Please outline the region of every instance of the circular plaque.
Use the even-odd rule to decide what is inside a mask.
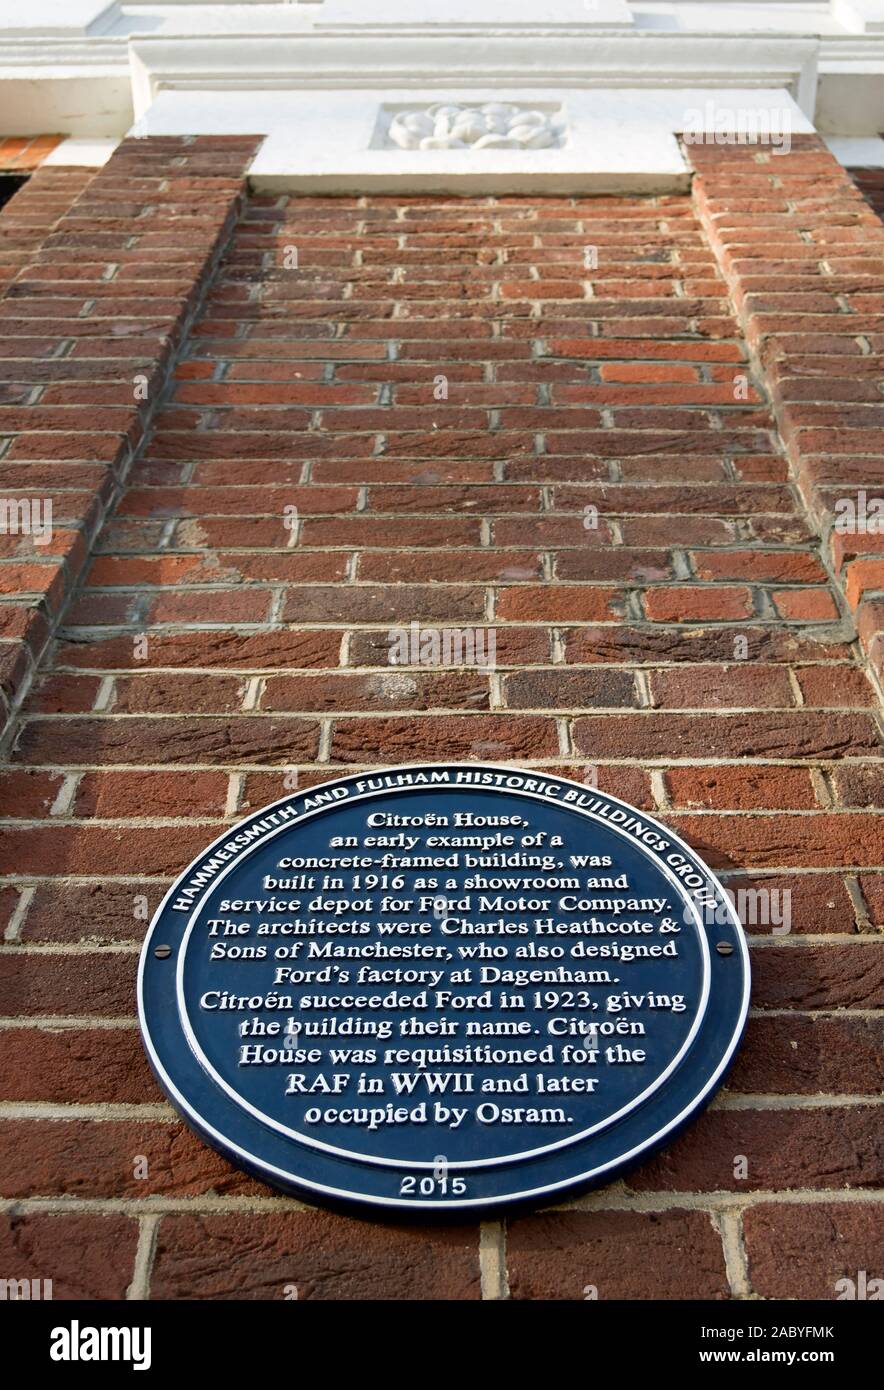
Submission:
[[[671,1136],[714,1093],[740,1040],[748,1005],[749,967],[744,935],[723,887],[688,846],[657,820],[604,792],[551,775],[490,764],[402,766],[350,776],[290,795],[225,831],[175,882],[156,913],[142,951],[138,990],[141,1027],[150,1062],[169,1097],[190,1124],[233,1162],[269,1182],[305,1195],[395,1208],[468,1209],[553,1197],[569,1188],[602,1183]]]

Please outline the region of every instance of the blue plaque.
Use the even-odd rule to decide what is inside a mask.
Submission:
[[[189,1124],[234,1163],[271,1183],[308,1197],[395,1209],[468,1210],[553,1199],[570,1189],[602,1184],[672,1136],[714,1094],[734,1053],[748,1012],[749,968],[745,938],[725,891],[701,859],[667,827],[609,794],[547,773],[484,764],[408,765],[353,775],[286,796],[226,831],[176,880],[147,932],[139,970],[139,1013],[145,1046],[160,1083]]]

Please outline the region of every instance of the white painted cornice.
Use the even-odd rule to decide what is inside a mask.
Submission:
[[[349,89],[404,87],[440,89],[499,83],[512,87],[642,86],[785,87],[811,115],[816,82],[817,42],[756,36],[701,36],[624,34],[602,30],[589,35],[580,32],[520,31],[503,28],[481,35],[442,31],[430,34],[413,30],[392,33],[261,35],[250,38],[134,38],[130,43],[135,111],[141,117],[161,89],[259,90],[291,84],[300,88]]]

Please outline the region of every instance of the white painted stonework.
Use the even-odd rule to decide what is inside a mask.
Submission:
[[[513,149],[522,150],[561,147],[566,137],[566,124],[559,105],[531,109],[519,104],[494,101],[480,104],[437,102],[422,106],[400,109],[380,108],[383,147],[389,148],[431,150],[436,149]]]
[[[109,3],[105,0],[0,0],[0,134],[66,133],[80,143],[60,146],[53,161],[98,163],[125,133],[253,133],[266,136],[250,174],[257,188],[337,192],[380,191],[499,192],[665,190],[686,187],[688,173],[675,135],[690,128],[697,138],[719,139],[726,127],[789,135],[816,129],[848,151],[846,141],[875,140],[884,128],[884,0],[543,0],[240,0],[236,3]],[[500,107],[514,107],[504,123]]]
[[[316,21],[323,26],[345,26],[365,30],[381,27],[429,26],[485,28],[523,26],[535,30],[542,26],[549,28],[586,28],[631,27],[635,21],[628,0],[549,0],[540,4],[535,0],[326,0]]]
[[[45,165],[53,166],[84,167],[101,167],[106,163],[119,143],[115,138],[110,137],[91,139],[79,137],[70,137],[53,149],[44,161]]]
[[[135,132],[161,134],[240,133],[246,129],[270,131],[250,170],[251,181],[259,191],[276,192],[292,188],[311,193],[464,191],[472,193],[684,190],[690,177],[674,133],[702,113],[717,91],[704,88],[571,88],[560,91],[560,109],[568,132],[562,148],[536,149],[405,150],[387,147],[378,138],[379,107],[412,109],[414,96],[405,89],[314,92],[228,91],[221,100],[213,91],[161,91]],[[771,116],[794,132],[812,132],[812,125],[784,90],[740,88],[717,94],[741,112],[758,111],[762,123]],[[448,103],[513,102],[535,109],[549,96],[548,89],[506,89],[446,92]]]
[[[828,148],[843,165],[848,168],[871,167],[884,167],[884,140],[880,137],[846,137],[830,136],[825,138]]]

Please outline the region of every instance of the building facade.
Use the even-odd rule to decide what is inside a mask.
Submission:
[[[0,353],[0,641],[4,734],[0,978],[0,1274],[52,1282],[56,1298],[859,1299],[884,1272],[879,1153],[883,898],[879,711],[884,660],[884,227],[884,11],[876,0],[762,3],[552,0],[543,13],[519,0],[356,0],[200,6],[40,0],[0,23],[2,349]],[[230,823],[292,789],[393,762],[484,760],[559,771],[653,812],[705,856],[731,891],[753,946],[753,1005],[744,1043],[720,1096],[675,1142],[613,1185],[512,1220],[438,1225],[359,1220],[281,1196],[226,1164],[183,1126],[152,1080],[135,1025],[134,976],[146,924],[172,878]],[[393,632],[494,634],[494,661],[391,659]]]

